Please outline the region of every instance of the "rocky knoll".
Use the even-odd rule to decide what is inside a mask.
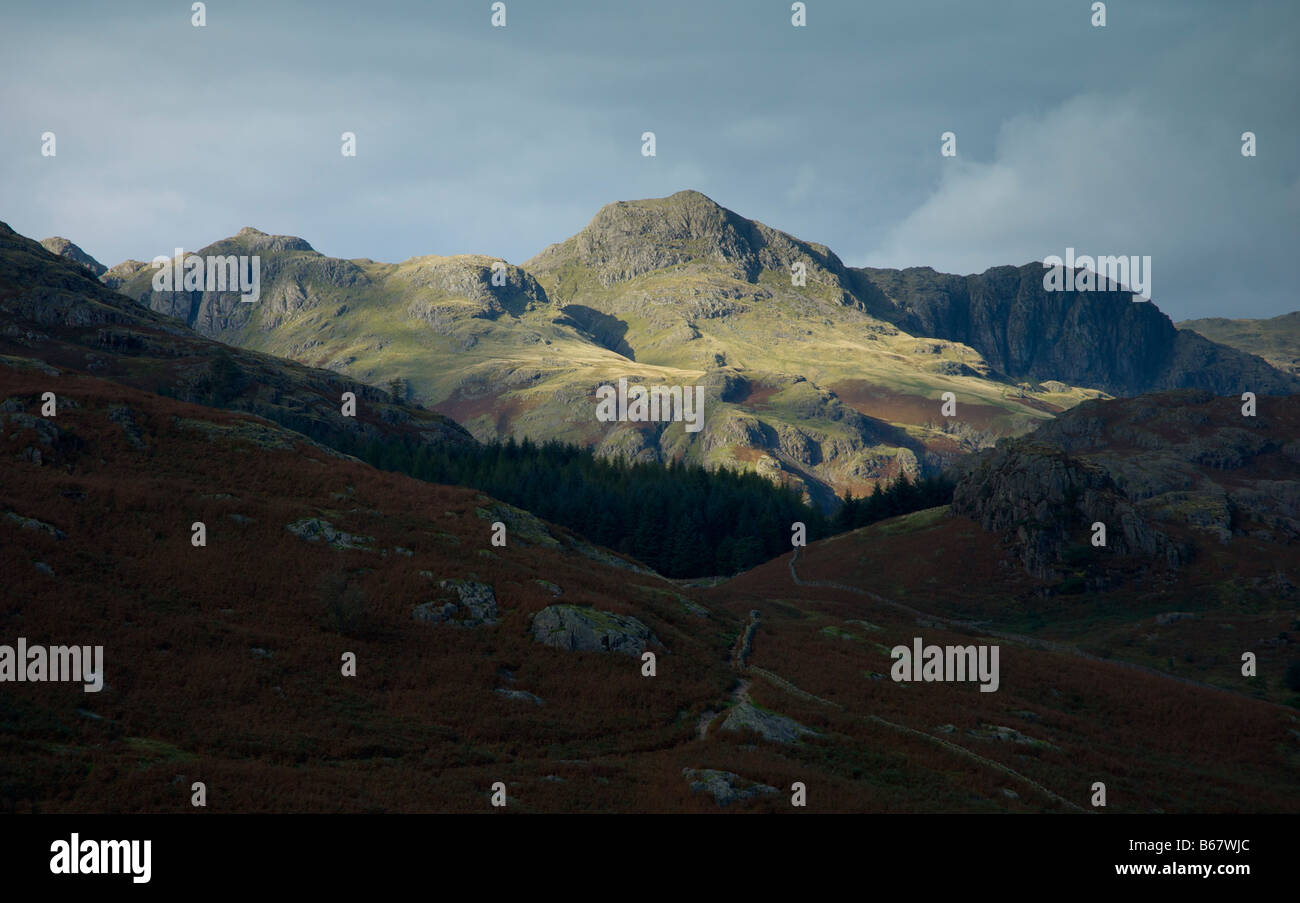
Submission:
[[[954,496],[953,512],[970,517],[1005,539],[1031,574],[1049,580],[1102,554],[1137,556],[1173,569],[1188,561],[1205,542],[1231,543],[1249,535],[1255,541],[1290,544],[1300,537],[1300,396],[1260,399],[1256,416],[1242,416],[1243,402],[1195,390],[1179,390],[1128,399],[1086,402],[1025,437],[1007,440],[965,462]],[[1106,526],[1105,551],[1092,543],[1095,522]]]

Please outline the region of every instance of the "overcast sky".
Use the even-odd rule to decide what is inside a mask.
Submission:
[[[486,253],[517,263],[580,229],[606,203],[696,189],[743,215],[831,248],[849,265],[914,266],[964,273],[1066,253],[1151,255],[1153,300],[1172,316],[1270,316],[1298,309],[1294,271],[1300,241],[1299,4],[1290,0],[1113,0],[1104,29],[1091,26],[1091,0],[807,0],[807,28],[791,27],[790,0],[506,0],[507,27],[492,28],[489,0],[277,3],[209,0],[206,28],[193,28],[189,0],[79,4],[47,0],[5,0],[0,33],[0,219],[29,237],[66,236],[105,264],[202,246],[246,226],[303,237],[326,255],[396,261],[420,254]],[[956,133],[958,157],[941,157],[940,134]],[[343,131],[357,134],[357,157],[339,153]],[[657,157],[641,156],[643,131],[656,132]],[[39,153],[46,130],[57,134],[57,157]],[[1244,131],[1257,134],[1258,156],[1240,153]]]

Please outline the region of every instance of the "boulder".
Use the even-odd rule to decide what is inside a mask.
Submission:
[[[695,769],[685,768],[682,773],[693,793],[705,792],[711,794],[720,807],[725,807],[734,802],[741,802],[766,795],[778,794],[777,788],[756,782],[749,781],[734,773],[710,769]]]
[[[803,735],[816,735],[816,732],[787,717],[762,709],[750,702],[741,702],[731,708],[721,726],[721,730],[734,731],[751,730],[757,732],[767,741],[786,744],[796,744]]]
[[[415,620],[435,624],[451,624],[464,627],[473,627],[497,624],[499,611],[498,603],[492,586],[473,580],[450,579],[440,581],[439,587],[456,596],[454,600],[429,601],[415,606],[412,614]]]
[[[617,652],[639,657],[649,645],[662,645],[647,626],[634,617],[573,605],[552,605],[538,612],[533,619],[532,628],[533,637],[537,642],[571,651]]]

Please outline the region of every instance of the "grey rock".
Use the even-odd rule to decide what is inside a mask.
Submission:
[[[757,732],[767,741],[786,744],[797,744],[801,737],[807,735],[817,735],[816,731],[812,730],[785,716],[763,710],[752,703],[747,701],[738,703],[730,709],[721,726],[721,730],[734,731],[751,730]]]
[[[705,792],[713,796],[719,807],[725,807],[736,802],[742,802],[766,795],[778,794],[777,788],[765,784],[749,781],[734,773],[711,769],[697,769],[684,768],[682,773],[693,793]]]
[[[288,531],[306,541],[313,542],[324,542],[336,550],[357,549],[371,551],[367,544],[374,542],[373,537],[350,534],[336,529],[327,521],[317,518],[305,518],[285,526]]]
[[[474,627],[492,625],[498,622],[499,606],[492,587],[474,580],[450,579],[440,581],[439,587],[456,597],[452,600],[434,600],[416,605],[413,610],[413,619],[433,624],[450,624],[463,627]]]
[[[535,640],[544,644],[571,651],[615,652],[640,657],[649,645],[661,645],[648,627],[636,618],[574,605],[552,605],[537,613],[532,622],[532,633]]]

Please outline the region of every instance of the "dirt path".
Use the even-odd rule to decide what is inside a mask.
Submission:
[[[988,767],[1014,778],[1035,789],[1055,801],[1081,812],[1090,811],[1062,797],[1036,781],[994,760],[986,758],[959,745],[916,729],[892,722],[874,715],[868,715],[869,720],[882,724],[901,732],[923,738]]]
[[[736,704],[752,701],[749,694],[750,680],[740,678],[736,687],[729,695],[730,699]],[[698,738],[702,740],[706,737],[709,726],[721,713],[710,710],[702,714],[697,725]]]

